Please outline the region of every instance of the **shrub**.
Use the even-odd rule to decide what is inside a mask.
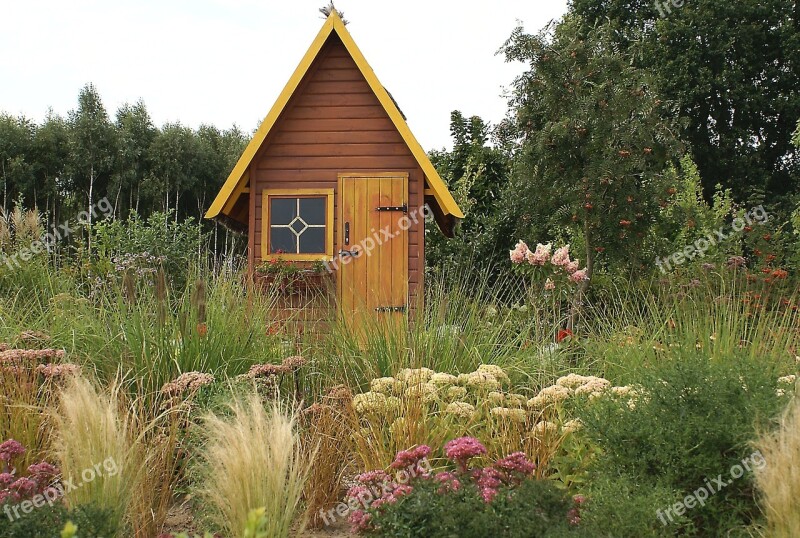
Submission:
[[[352,511],[349,517],[354,529],[365,534],[396,537],[482,537],[489,536],[531,538],[561,535],[580,522],[580,504],[584,499],[577,496],[572,502],[553,482],[533,479],[535,466],[524,454],[517,452],[484,467],[472,466],[472,462],[486,454],[486,449],[476,438],[464,437],[449,441],[443,449],[452,466],[451,470],[432,474],[428,460],[431,449],[425,445],[399,452],[388,470],[396,473],[394,480],[385,471],[372,471],[357,477],[358,484],[348,492],[347,504]]]
[[[768,366],[733,356],[724,362],[712,361],[699,352],[683,352],[643,372],[638,399],[601,398],[588,401],[581,412],[586,434],[600,450],[591,467],[589,483],[603,483],[627,476],[631,482],[652,484],[676,493],[676,503],[721,475],[728,478],[726,487],[714,489],[703,505],[686,511],[692,525],[680,519],[672,523],[672,530],[690,535],[693,528],[719,535],[734,527],[751,524],[759,513],[752,500],[752,472],[731,479],[731,470],[746,461],[758,466],[748,445],[755,433],[755,422],[773,416],[779,405],[774,374]],[[653,505],[651,515],[655,519],[657,510],[670,507]]]

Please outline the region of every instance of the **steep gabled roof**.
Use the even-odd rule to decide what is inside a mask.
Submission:
[[[228,220],[238,198],[245,190],[247,181],[246,172],[253,159],[282,113],[329,37],[334,33],[338,36],[413,155],[423,172],[438,207],[434,208],[434,213],[442,216],[449,220],[463,218],[463,214],[443,181],[409,128],[401,112],[391,96],[380,82],[355,43],[335,9],[333,10],[272,108],[256,132],[205,215],[205,218]]]

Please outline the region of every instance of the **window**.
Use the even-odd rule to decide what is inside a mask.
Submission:
[[[262,232],[262,259],[270,259],[277,258],[314,261],[332,257],[333,243],[333,189],[272,189],[264,191],[262,202],[263,227]]]

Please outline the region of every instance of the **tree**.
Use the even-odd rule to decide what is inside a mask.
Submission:
[[[128,210],[138,212],[140,200],[140,189],[141,185],[150,172],[152,165],[150,157],[150,149],[158,133],[152,121],[143,101],[139,100],[133,105],[125,104],[116,113],[116,126],[118,141],[118,150],[114,174],[112,179],[111,190],[116,192],[114,201],[115,215],[117,212],[123,191],[127,192],[128,200],[127,206]]]
[[[98,187],[106,187],[112,170],[116,144],[114,131],[96,88],[92,84],[88,84],[81,89],[78,100],[78,108],[69,113],[70,142],[70,167],[75,188],[86,196],[87,204],[87,224],[91,230],[93,220],[95,193]],[[86,247],[91,253],[91,233]]]
[[[33,149],[35,164],[35,180],[38,185],[36,196],[44,198],[44,207],[48,208],[49,212],[48,218],[56,221],[58,213],[57,203],[64,191],[64,187],[66,168],[69,157],[69,129],[63,118],[49,111],[44,123],[36,129],[33,142]]]
[[[458,274],[457,267],[462,264],[485,269],[498,267],[497,262],[506,257],[506,251],[496,248],[500,241],[493,226],[495,212],[499,209],[501,193],[507,183],[510,172],[509,156],[489,145],[491,127],[477,115],[466,119],[460,111],[452,111],[450,129],[453,139],[452,152],[432,151],[430,157],[437,170],[453,192],[460,206],[465,213],[465,218],[457,228],[454,240],[448,240],[432,228],[426,231],[426,259],[428,266],[447,273]]]
[[[538,35],[529,35],[518,27],[502,49],[508,61],[523,61],[530,66],[514,83],[509,121],[515,125],[520,145],[513,196],[528,207],[527,220],[548,225],[551,236],[569,240],[583,250],[588,278],[581,289],[586,290],[594,273],[596,255],[602,252],[606,259],[638,268],[642,258],[640,247],[661,206],[668,204],[674,189],[668,182],[668,164],[680,154],[673,108],[659,97],[651,76],[632,65],[630,57],[616,49],[609,27],[600,27],[587,34],[581,31],[584,21],[570,16],[554,27],[547,28]]]
[[[688,119],[682,135],[690,142],[709,200],[716,183],[731,188],[737,201],[753,206],[766,200],[784,205],[790,200],[787,195],[800,193],[800,156],[790,145],[791,134],[800,112],[800,23],[800,5],[794,0],[775,0],[724,2],[713,0],[690,0],[677,7],[669,0],[571,0],[571,11],[585,21],[583,32],[589,32],[598,24],[612,26],[614,43],[631,52],[638,66],[649,69],[655,76],[665,97],[676,102],[682,116]]]
[[[0,117],[0,171],[3,183],[3,210],[7,211],[9,207],[9,201],[15,198],[20,190],[32,186],[33,168],[30,157],[31,146],[36,126],[24,117],[14,117],[3,113]]]

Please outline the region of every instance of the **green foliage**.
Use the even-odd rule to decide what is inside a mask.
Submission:
[[[108,511],[90,505],[77,507],[69,510],[61,502],[51,505],[44,505],[27,514],[20,513],[20,517],[10,520],[5,514],[0,519],[0,535],[4,538],[60,538],[72,536],[92,538],[112,538],[116,536],[117,530],[114,525],[114,518]],[[77,526],[78,534],[62,532]]]
[[[752,524],[760,515],[753,501],[752,472],[738,479],[731,479],[730,470],[754,453],[748,444],[755,436],[758,423],[768,420],[777,413],[781,404],[776,395],[777,370],[768,364],[735,355],[721,361],[710,360],[702,351],[692,349],[678,352],[639,374],[638,396],[632,406],[627,400],[603,399],[589,403],[579,413],[586,426],[585,433],[600,450],[590,470],[589,498],[593,482],[600,485],[616,482],[620,477],[632,483],[652,484],[654,498],[663,499],[664,492],[675,492],[674,504],[720,474],[729,481],[727,487],[709,496],[705,504],[687,511],[687,520],[674,522],[670,528],[688,535],[695,533],[721,535],[731,528]],[[652,519],[656,518],[656,510],[669,508],[669,504],[651,507]]]
[[[456,274],[467,267],[483,270],[499,267],[499,262],[505,259],[506,252],[501,246],[505,240],[496,224],[496,214],[503,210],[502,194],[510,176],[510,159],[506,153],[489,145],[491,127],[477,115],[467,119],[458,111],[452,111],[450,129],[453,139],[453,150],[449,152],[441,151],[432,151],[430,157],[437,170],[448,185],[465,216],[456,230],[454,239],[445,238],[433,225],[426,226],[426,263],[433,271],[442,275]]]
[[[643,240],[661,206],[665,206],[669,200],[668,166],[679,150],[672,106],[660,98],[651,75],[631,64],[631,58],[614,47],[611,29],[601,26],[584,35],[580,32],[582,20],[568,16],[559,25],[532,36],[517,28],[502,49],[508,61],[522,61],[529,65],[528,70],[516,79],[511,101],[512,113],[510,119],[522,140],[518,173],[527,179],[520,180],[519,196],[526,199],[530,221],[547,223],[549,235],[582,246],[590,278],[593,273],[595,256],[600,251],[604,260],[638,268]]]
[[[717,183],[731,189],[737,202],[750,206],[765,202],[786,207],[787,195],[799,193],[800,156],[790,145],[791,134],[800,115],[800,95],[796,92],[800,75],[800,35],[796,2],[784,0],[768,0],[760,2],[723,2],[704,0],[685,2],[678,8],[670,0],[572,0],[570,11],[584,19],[584,32],[591,33],[598,24],[612,27],[615,45],[631,51],[637,66],[648,69],[656,78],[666,98],[676,102],[681,115],[689,120],[681,132],[690,144],[703,181],[706,195],[710,197]]]
[[[463,538],[483,538],[489,536],[516,538],[536,538],[568,535],[568,513],[571,503],[552,481],[528,479],[512,490],[502,489],[490,504],[485,503],[474,485],[464,485],[456,491],[439,494],[440,484],[431,479],[415,483],[413,492],[403,496],[395,503],[383,506],[381,514],[374,517],[373,522],[379,528],[373,535],[402,538],[448,538],[456,536]]]
[[[145,219],[136,214],[131,214],[127,220],[107,220],[99,222],[92,229],[94,250],[91,268],[93,273],[104,277],[130,269],[137,270],[135,257],[157,258],[157,266],[148,269],[163,268],[174,285],[180,289],[186,285],[191,270],[202,263],[200,256],[208,239],[208,235],[202,229],[191,217],[179,222],[174,217],[174,209],[165,213],[155,212]]]

